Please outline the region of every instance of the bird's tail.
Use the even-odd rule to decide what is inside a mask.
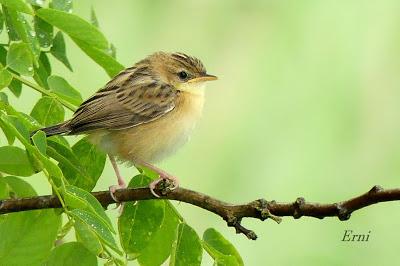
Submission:
[[[31,133],[31,136],[35,134],[36,132],[40,130],[45,132],[47,137],[55,135],[67,134],[71,132],[71,130],[69,126],[69,121],[66,121],[61,123],[47,127],[36,130]]]

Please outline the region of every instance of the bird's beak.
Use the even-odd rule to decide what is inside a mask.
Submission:
[[[216,80],[218,79],[217,77],[213,75],[206,74],[204,75],[203,76],[194,78],[187,81],[189,83],[201,82],[208,81]]]

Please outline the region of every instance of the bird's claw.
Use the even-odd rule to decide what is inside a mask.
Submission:
[[[162,197],[153,190],[158,189],[159,189],[161,193],[161,195],[165,195],[169,192],[178,188],[179,186],[179,181],[176,177],[164,175],[160,175],[160,177],[149,184],[149,188],[151,192],[156,198]]]

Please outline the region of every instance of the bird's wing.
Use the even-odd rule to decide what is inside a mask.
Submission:
[[[119,130],[129,128],[152,121],[160,117],[174,109],[176,100],[178,93],[174,88],[166,84],[162,84],[150,78],[141,78],[133,72],[125,71],[120,74],[94,95],[83,103],[75,113],[68,126],[72,129],[70,134],[77,134],[100,129],[115,130]]]

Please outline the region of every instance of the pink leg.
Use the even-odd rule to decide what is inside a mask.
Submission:
[[[136,164],[144,166],[152,170],[158,174],[159,178],[151,182],[149,185],[150,190],[152,194],[156,197],[160,197],[154,190],[159,183],[165,180],[169,180],[171,181],[173,185],[170,189],[173,190],[179,187],[179,180],[177,177],[173,176],[161,169],[149,163],[142,161],[140,161],[136,160]]]
[[[109,187],[110,194],[114,201],[118,202],[119,201],[115,198],[114,194],[116,190],[121,188],[125,188],[127,187],[126,183],[124,179],[121,175],[119,171],[119,169],[114,157],[115,156],[109,155],[109,159],[110,159],[112,165],[117,177],[118,181],[118,185],[113,185]]]

